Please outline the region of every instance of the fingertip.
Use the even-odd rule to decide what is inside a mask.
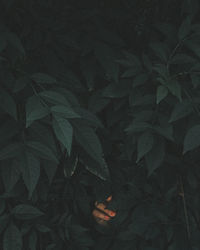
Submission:
[[[107,202],[108,200],[108,202],[112,200],[112,195],[110,195],[106,200]]]
[[[110,220],[110,217],[108,216],[103,217],[106,219],[104,220]]]
[[[116,212],[112,211],[111,210],[110,214],[112,217],[116,216]]]

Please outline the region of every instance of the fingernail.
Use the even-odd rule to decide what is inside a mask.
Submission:
[[[115,216],[116,214],[116,212],[111,212],[111,214],[110,212],[111,216]]]
[[[110,201],[112,198],[112,196],[110,196],[105,200]]]
[[[105,219],[108,220],[111,218],[109,216],[105,216]]]

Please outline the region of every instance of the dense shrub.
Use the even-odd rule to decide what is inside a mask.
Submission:
[[[200,156],[200,32],[199,5],[197,0],[173,1],[104,1],[2,0],[0,4],[0,187],[0,242],[2,250],[65,250],[194,250],[198,250],[200,246],[200,172],[199,168]],[[114,197],[108,208],[117,209],[117,215],[110,223],[110,227],[104,228],[96,224],[91,215],[95,200],[102,201],[111,193]]]

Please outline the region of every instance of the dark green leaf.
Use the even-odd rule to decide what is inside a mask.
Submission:
[[[73,133],[73,128],[67,119],[64,119],[61,117],[54,115],[53,123],[53,127],[55,134],[57,138],[66,148],[69,156],[70,156],[71,152],[72,143]]]
[[[165,86],[161,85],[157,87],[156,99],[156,103],[159,104],[161,100],[162,101],[168,94],[168,90]]]
[[[179,81],[174,80],[170,80],[166,83],[168,84],[166,85],[171,93],[178,98],[181,103],[182,100],[181,91],[181,87],[179,83],[177,82]]]
[[[56,79],[49,75],[44,73],[35,73],[31,75],[31,79],[37,83],[42,84],[55,84],[57,83]]]
[[[55,105],[57,106],[52,106],[51,109],[52,112],[58,115],[62,115],[63,117],[67,119],[68,118],[80,118],[81,116],[77,113],[70,107],[65,106],[61,105]]]
[[[56,156],[52,151],[50,148],[38,141],[28,141],[27,144],[27,146],[34,150],[41,158],[54,161],[54,162],[58,163],[58,160]]]
[[[36,250],[37,249],[36,246],[37,248],[37,243],[38,239],[37,235],[35,231],[32,231],[29,237],[29,249],[32,250]]]
[[[30,205],[25,204],[21,204],[19,205],[18,205],[11,210],[13,211],[11,211],[13,215],[14,215],[18,218],[25,219],[23,220],[36,218],[43,215],[45,214],[42,212],[37,208]]]
[[[5,188],[7,192],[11,191],[20,178],[21,175],[19,167],[19,161],[17,159],[13,159],[11,164],[6,164],[6,167],[2,167],[2,176]]]
[[[4,111],[10,115],[16,120],[17,120],[17,115],[16,104],[12,96],[7,92],[2,89],[0,91],[0,106]]]
[[[21,144],[16,142],[17,143],[13,143],[6,146],[4,148],[0,149],[0,160],[2,160],[15,157],[16,156],[21,152]]]
[[[52,230],[50,228],[44,225],[38,224],[37,223],[36,227],[38,231],[44,233],[49,232]]]
[[[47,91],[40,92],[39,95],[49,102],[53,104],[59,105],[60,104],[68,106],[66,107],[71,107],[70,103],[69,103],[63,95],[59,93],[54,91],[46,90]]]
[[[189,16],[182,22],[182,23],[179,29],[178,34],[179,41],[183,40],[190,32],[191,30],[191,20]]]
[[[6,38],[5,33],[1,32],[3,33],[0,33],[0,53],[5,49],[7,45],[7,41]]]
[[[6,37],[9,44],[10,44],[20,52],[22,56],[25,56],[25,51],[23,46],[19,38],[15,33],[9,32],[7,34],[6,32]]]
[[[158,139],[157,139],[154,144],[153,148],[145,155],[145,158],[148,170],[148,177],[159,167],[160,167],[163,162],[165,154],[165,147],[164,140]]]
[[[42,107],[39,109],[35,109],[28,113],[27,112],[26,119],[26,128],[30,126],[31,125],[33,121],[44,118],[45,117],[50,113],[50,111],[48,107]]]
[[[31,198],[33,191],[34,191],[39,179],[40,175],[40,163],[39,161],[32,153],[25,151],[23,156],[21,156],[20,161],[20,167],[22,174],[24,182],[29,192],[29,198]]]
[[[152,149],[154,141],[153,136],[150,132],[146,131],[148,132],[144,132],[138,139],[137,150],[137,158],[136,163],[146,154]]]
[[[20,232],[18,228],[12,223],[10,223],[5,232],[3,238],[3,250],[22,250],[22,245],[23,245],[22,241],[22,237]]]
[[[171,114],[169,122],[173,122],[177,120],[185,117],[192,113],[193,109],[193,108],[190,102],[188,101],[183,101],[185,102],[177,103],[175,106]]]
[[[188,130],[185,136],[184,141],[184,145],[183,154],[184,154],[188,151],[190,151],[200,146],[200,125],[196,125],[194,126]]]

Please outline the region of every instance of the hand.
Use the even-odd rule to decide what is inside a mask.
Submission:
[[[108,225],[108,221],[116,215],[116,212],[105,208],[107,206],[103,203],[98,203],[96,200],[95,205],[96,209],[93,210],[92,214],[94,218],[98,224],[106,226]],[[109,196],[106,200],[106,202],[110,202],[112,200],[112,196]]]

